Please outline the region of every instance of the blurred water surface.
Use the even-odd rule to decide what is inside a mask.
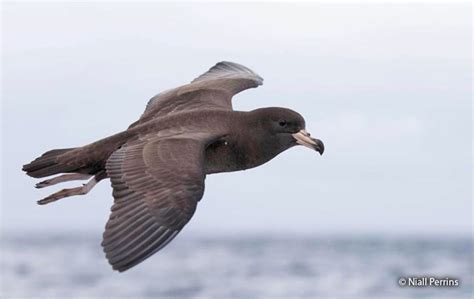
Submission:
[[[231,237],[179,237],[166,248],[145,262],[125,273],[117,273],[107,264],[100,246],[99,234],[76,234],[65,235],[37,235],[29,234],[4,236],[2,240],[2,287],[1,298],[18,298],[22,297],[43,298],[220,298],[431,298],[471,298],[473,284],[472,239],[468,237],[430,238],[402,237],[342,237],[338,236],[304,237],[239,236]],[[422,276],[451,277],[460,279],[460,287],[443,288],[425,287],[419,288],[399,287],[397,282],[400,276]]]

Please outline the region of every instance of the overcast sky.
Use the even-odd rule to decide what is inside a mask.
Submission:
[[[35,180],[21,173],[21,166],[50,149],[80,146],[123,130],[141,114],[148,99],[156,93],[188,82],[220,60],[229,60],[246,65],[265,78],[264,86],[243,92],[234,98],[234,109],[243,110],[272,106],[290,107],[305,116],[308,131],[326,143],[326,153],[322,156],[303,147],[291,149],[261,167],[243,172],[207,176],[205,194],[184,233],[275,232],[320,234],[335,233],[469,233],[472,225],[471,28],[471,5],[358,4],[190,4],[110,3],[3,4],[3,68],[2,119],[3,141],[2,214],[4,230],[64,230],[103,230],[113,200],[109,181],[102,181],[88,196],[68,198],[47,206],[37,206],[35,201],[63,187],[57,186],[40,190],[34,189]]]

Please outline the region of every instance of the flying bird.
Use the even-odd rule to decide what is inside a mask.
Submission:
[[[47,187],[58,183],[75,180],[90,180],[79,187],[61,190],[37,202],[42,205],[70,196],[87,194],[99,181],[110,177],[114,200],[103,237],[102,244],[106,257],[114,270],[122,272],[140,263],[164,247],[179,233],[192,217],[204,192],[205,176],[210,174],[243,170],[262,165],[284,151],[296,145],[302,145],[323,154],[324,148],[322,141],[312,138],[305,128],[305,121],[299,113],[285,108],[262,108],[247,112],[232,110],[232,97],[243,90],[257,87],[263,83],[262,77],[243,65],[231,62],[220,62],[190,83],[161,93],[151,98],[140,118],[124,131],[81,147],[50,150],[22,168],[28,176],[38,178],[59,175],[36,184],[37,188]]]

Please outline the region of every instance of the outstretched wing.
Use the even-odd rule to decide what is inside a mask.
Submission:
[[[164,116],[173,113],[198,109],[217,109],[232,110],[232,97],[236,94],[246,89],[258,87],[263,84],[263,78],[245,66],[231,62],[219,62],[205,73],[194,79],[191,83],[159,94],[152,98],[148,103],[145,111],[139,120],[129,127],[132,127],[145,122],[153,118]]]
[[[201,136],[188,135],[163,139],[158,139],[154,136],[146,136],[123,147],[112,154],[106,164],[106,170],[113,187],[114,204],[111,209],[112,213],[106,225],[102,244],[108,260],[115,270],[122,272],[138,264],[168,244],[180,231],[193,215],[197,205],[203,194],[205,175],[203,168],[203,161],[206,142]]]

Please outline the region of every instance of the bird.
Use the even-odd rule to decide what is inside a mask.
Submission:
[[[80,187],[60,190],[37,202],[42,206],[67,197],[88,194],[96,184],[106,178],[110,178],[114,202],[103,234],[102,245],[106,257],[113,270],[123,272],[137,265],[167,245],[191,219],[204,193],[206,175],[250,169],[264,164],[282,152],[296,145],[306,146],[322,155],[325,146],[321,140],[313,138],[306,130],[304,117],[291,109],[276,107],[261,108],[250,111],[233,111],[232,102],[233,96],[247,89],[255,88],[263,84],[263,78],[249,68],[233,62],[221,61],[188,84],[162,92],[151,98],[140,118],[123,131],[84,146],[50,150],[22,167],[27,175],[36,178],[53,177],[35,184],[38,189],[73,180],[89,180]]]

